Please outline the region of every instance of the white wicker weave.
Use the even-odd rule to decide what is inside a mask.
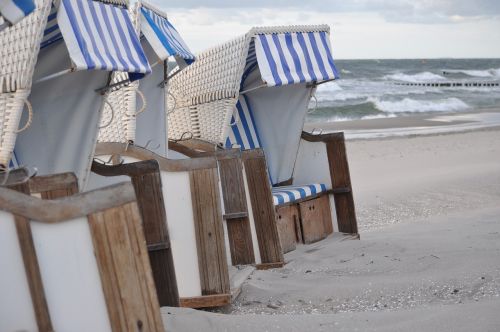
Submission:
[[[118,142],[123,143],[132,142],[135,140],[136,118],[136,106],[138,83],[134,82],[108,94],[101,119],[101,127],[98,136],[98,142]]]
[[[187,132],[192,133],[194,137],[217,143],[224,143],[228,133],[230,120],[239,95],[241,79],[244,71],[251,41],[258,34],[329,31],[329,25],[316,25],[314,26],[288,26],[266,27],[254,27],[247,34],[202,52],[197,57],[197,61],[173,78],[169,83],[168,109],[169,139],[179,140]],[[192,116],[193,109],[196,109],[196,116]]]
[[[98,142],[114,142],[127,143],[135,141],[136,129],[136,116],[141,112],[136,109],[139,84],[137,81],[111,91],[107,94],[101,119],[101,125],[98,136]],[[139,9],[143,5],[139,0],[135,6],[129,9],[129,14],[133,25],[138,35],[140,34]],[[111,84],[120,82],[128,79],[128,74],[121,72],[115,72],[112,76]],[[143,99],[142,104],[144,109],[146,101]]]
[[[16,24],[1,31],[0,34],[0,165],[8,166],[14,148],[18,130],[19,123],[23,109],[30,92],[33,73],[43,35],[43,32],[51,6],[52,0],[35,0],[36,7],[35,11]]]

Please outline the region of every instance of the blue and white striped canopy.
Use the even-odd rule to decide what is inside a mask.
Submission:
[[[226,148],[233,148],[236,144],[243,150],[260,148],[261,146],[260,140],[251,109],[246,96],[244,95],[240,95],[231,119],[231,123],[229,133],[225,144]]]
[[[12,25],[18,22],[31,13],[35,10],[35,5],[33,0],[0,0],[0,31],[7,26]]]
[[[319,82],[334,79],[338,77],[331,53],[330,41],[327,32],[322,31],[320,32],[296,33],[266,34],[258,34],[255,38],[255,48],[259,67],[263,81],[269,86],[280,86],[299,83]]]
[[[62,35],[57,22],[57,7],[52,3],[51,11],[48,17],[46,27],[45,25],[44,35],[41,44],[41,48],[43,48],[58,40],[62,39]]]
[[[169,56],[174,56],[179,65],[183,68],[183,64],[188,65],[195,61],[195,57],[186,44],[178,32],[165,16],[161,15],[145,6],[142,6],[140,16],[141,31],[151,45],[155,52],[161,60],[166,60]]]
[[[77,70],[92,70],[121,71],[138,74],[145,74],[150,73],[151,69],[126,9],[92,0],[62,0],[57,15],[57,24],[61,32],[69,52],[71,59]],[[48,33],[56,35],[55,30]]]

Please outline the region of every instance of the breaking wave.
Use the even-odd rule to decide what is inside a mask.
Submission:
[[[373,103],[376,109],[383,112],[390,113],[410,113],[431,112],[435,112],[458,111],[468,109],[469,105],[457,98],[451,98],[436,100],[417,100],[409,98],[405,98],[397,101],[384,101],[377,98],[369,98],[369,102]]]
[[[496,68],[498,69],[478,70],[461,70],[463,69],[455,70],[443,70],[443,74],[462,74],[473,77],[486,78],[500,78],[500,68]]]
[[[429,72],[420,72],[422,73],[412,74],[397,73],[389,75],[385,75],[383,78],[387,80],[392,80],[408,82],[414,83],[434,81],[440,80],[444,80],[446,79],[442,76]]]

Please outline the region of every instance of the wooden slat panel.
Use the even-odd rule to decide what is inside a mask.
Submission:
[[[78,193],[78,181],[76,177],[73,173],[62,173],[60,174],[51,175],[45,176],[37,176],[29,180],[30,192],[32,194],[41,194],[41,199],[55,199],[70,196]]]
[[[330,170],[330,174],[332,181],[332,189],[350,187],[351,191],[343,194],[334,194],[335,205],[339,229],[339,232],[358,234],[358,230],[353,195],[351,185],[351,181],[343,132],[339,134],[331,137],[329,141],[326,142],[327,153]]]
[[[327,226],[328,222],[331,226],[331,213],[328,196],[325,195],[318,198],[300,203],[299,202],[303,239],[306,244],[315,242],[323,239],[331,233],[332,227]]]
[[[277,228],[275,221],[275,213],[265,160],[263,153],[259,150],[248,150],[243,153],[243,157],[253,211],[255,225],[259,246],[262,263],[272,263],[283,262],[283,255]]]
[[[134,202],[93,214],[88,217],[105,297],[113,331],[163,331],[159,307],[146,249],[140,218],[136,203]]]
[[[49,312],[37,257],[32,236],[31,227],[29,222],[26,218],[16,215],[15,220],[16,229],[25,269],[33,305],[38,328],[42,332],[46,332],[53,331],[52,323]],[[21,184],[9,186],[9,189],[15,190],[29,195],[30,193],[28,181]]]
[[[228,271],[225,248],[223,228],[219,194],[217,168],[209,169],[190,171],[190,178],[196,237],[197,249],[201,283],[202,295],[229,294],[230,290]]]
[[[255,264],[255,258],[253,248],[250,225],[249,222],[248,217],[243,218],[237,218],[231,219],[226,221],[231,255],[232,264],[236,265]]]
[[[223,294],[219,295],[211,295],[196,297],[181,298],[180,303],[180,307],[197,308],[201,308],[218,307],[227,305],[231,303],[231,294]]]
[[[134,186],[137,197],[138,206],[142,217],[145,236],[147,244],[152,247],[159,245],[165,246],[160,250],[153,250],[149,251],[149,256],[159,300],[161,306],[179,306],[179,297],[173,257],[167,225],[160,171],[155,172],[141,175],[132,176],[132,182]]]
[[[278,207],[276,210],[276,223],[278,230],[281,246],[284,254],[296,249],[296,245],[298,242],[302,242],[299,219],[299,211],[297,205],[288,205],[290,206]]]
[[[157,249],[149,251],[149,256],[159,300],[162,306],[179,306],[179,297],[173,257],[170,243],[162,190],[162,185],[158,162],[154,160],[143,161],[113,166],[102,165],[94,162],[91,169],[98,174],[108,176],[114,176],[125,175],[130,176],[133,184],[137,199],[137,203],[142,217],[145,237],[148,247]]]
[[[219,159],[219,168],[221,179],[221,184],[225,209],[225,213],[229,214],[234,213],[248,213],[244,185],[242,164],[240,158],[229,158]],[[233,265],[248,264],[255,263],[255,259],[249,217],[242,217],[237,219],[227,220],[227,227],[232,263]]]

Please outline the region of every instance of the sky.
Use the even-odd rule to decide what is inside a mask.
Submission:
[[[500,0],[324,0],[258,0],[254,1],[192,0],[168,1],[164,0],[148,0],[168,13],[169,19],[181,34],[190,48],[195,53],[243,34],[254,26],[312,24],[328,24],[331,28],[331,37],[334,56],[338,59],[426,58],[500,58]]]

